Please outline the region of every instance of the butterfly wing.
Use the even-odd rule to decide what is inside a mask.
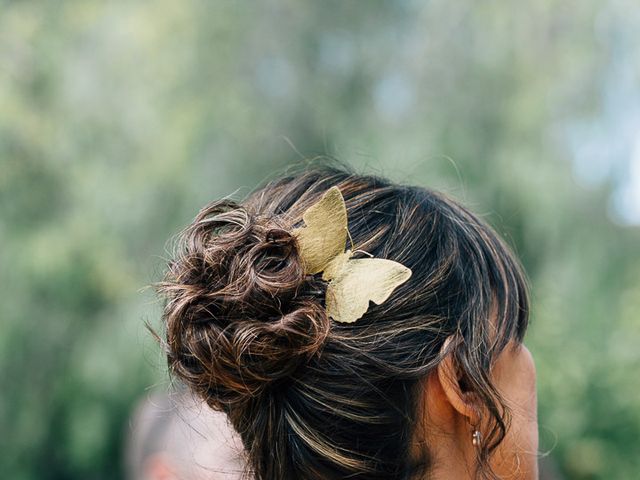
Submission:
[[[327,191],[318,202],[307,209],[303,215],[304,227],[295,229],[293,233],[297,238],[300,250],[300,254],[305,263],[305,270],[307,274],[313,274],[323,271],[331,260],[344,252],[346,244],[348,223],[346,206],[339,188],[334,186]]]
[[[412,271],[400,263],[391,260],[374,258],[364,258],[347,260],[342,271],[328,284],[326,298],[326,307],[328,315],[336,321],[346,323],[351,323],[362,317],[368,309],[370,300],[379,305],[383,303],[397,287],[410,278]]]

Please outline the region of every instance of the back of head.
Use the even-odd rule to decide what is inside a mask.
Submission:
[[[169,369],[214,408],[226,412],[244,442],[252,474],[258,479],[407,479],[430,468],[429,446],[418,458],[410,452],[418,412],[419,384],[441,361],[446,338],[451,338],[445,353],[453,355],[468,386],[486,403],[493,420],[478,458],[481,465],[505,434],[505,408],[499,401],[488,374],[490,360],[512,340],[521,340],[527,323],[528,303],[524,274],[507,247],[484,222],[449,197],[424,188],[396,184],[377,176],[361,175],[333,166],[312,166],[266,184],[240,203],[225,199],[208,204],[180,236],[175,255],[159,288],[167,301],[164,313]],[[351,324],[337,323],[327,316],[325,306],[326,282],[317,275],[306,275],[293,229],[303,225],[302,214],[332,186],[337,186],[344,196],[348,214],[348,229],[355,249],[402,263],[414,273],[380,305],[372,304],[362,318]]]

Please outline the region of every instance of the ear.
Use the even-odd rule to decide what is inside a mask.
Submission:
[[[436,367],[438,379],[446,398],[455,411],[467,418],[470,423],[474,425],[478,423],[480,409],[475,395],[471,392],[465,390],[460,370],[453,357],[453,353],[449,352],[444,357],[440,364]],[[440,351],[441,355],[445,354],[450,344],[453,340],[453,336],[449,336],[445,341]]]

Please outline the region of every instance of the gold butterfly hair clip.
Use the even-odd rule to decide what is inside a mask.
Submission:
[[[395,261],[377,258],[352,259],[354,252],[348,248],[345,252],[347,238],[351,239],[348,229],[347,212],[345,202],[340,189],[335,186],[329,189],[318,202],[307,209],[302,216],[305,226],[293,230],[293,234],[296,238],[306,274],[312,275],[322,272],[322,279],[329,282],[326,291],[326,309],[328,316],[341,323],[352,323],[361,318],[368,309],[370,300],[379,305],[384,302],[397,287],[409,279],[412,273],[411,269]]]

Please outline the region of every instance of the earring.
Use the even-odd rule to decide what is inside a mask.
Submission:
[[[472,444],[477,447],[479,447],[481,442],[481,435],[480,431],[476,429],[473,433],[472,436]]]

